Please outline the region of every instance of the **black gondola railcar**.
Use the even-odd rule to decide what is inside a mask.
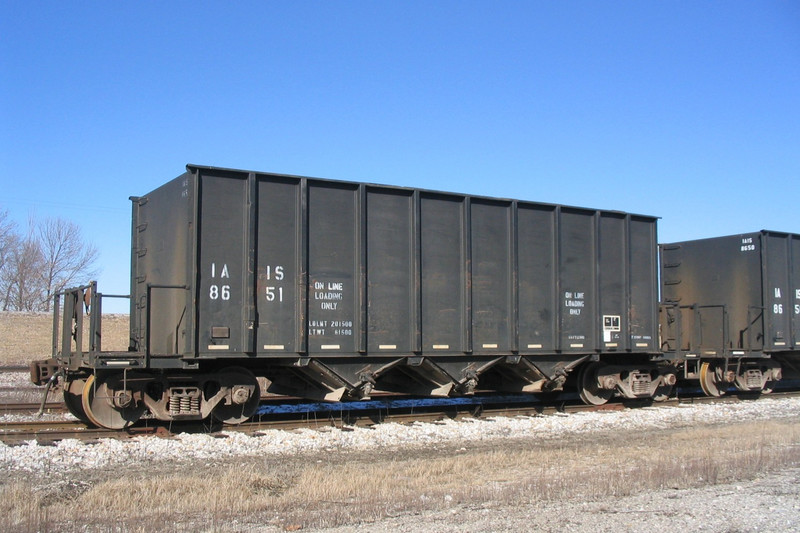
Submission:
[[[666,397],[675,381],[674,368],[659,363],[656,218],[642,215],[378,185],[189,165],[186,173],[144,196],[133,197],[130,351],[106,353],[99,348],[99,321],[93,325],[87,350],[70,334],[81,319],[81,300],[100,306],[96,289],[78,288],[62,294],[63,317],[55,322],[53,359],[33,365],[33,380],[40,383],[57,371],[64,378],[66,403],[79,418],[103,427],[124,428],[149,411],[160,420],[213,418],[237,424],[254,413],[263,384],[272,392],[333,401],[368,397],[373,389],[424,395],[460,395],[479,389],[533,393],[562,389],[569,373],[577,375],[577,388],[586,403],[602,404],[616,393],[629,398]]]
[[[663,350],[679,363],[685,378],[698,380],[706,395],[721,396],[730,386],[742,391],[768,391],[782,376],[782,365],[790,368],[795,365],[792,361],[800,348],[800,235],[771,231],[751,233],[660,245],[662,296],[661,322]]]

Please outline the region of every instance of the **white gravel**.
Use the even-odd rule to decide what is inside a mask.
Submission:
[[[29,374],[26,372],[0,372],[0,387],[14,387],[18,388],[27,387],[25,388],[35,387],[31,382]]]
[[[260,436],[249,436],[231,430],[223,439],[203,434],[181,434],[173,438],[139,437],[129,440],[103,439],[96,443],[83,443],[77,440],[64,440],[53,446],[41,445],[34,441],[18,446],[0,445],[0,470],[38,472],[94,469],[156,461],[185,461],[226,458],[240,456],[291,455],[332,450],[358,451],[399,447],[431,447],[440,444],[510,438],[522,438],[543,440],[613,429],[623,429],[627,431],[679,427],[739,421],[796,417],[800,414],[800,398],[763,398],[757,401],[658,407],[598,412],[510,418],[476,419],[405,425],[387,423],[371,428],[348,428],[344,430],[327,427],[293,431],[267,430]]]
[[[32,420],[53,421],[74,421],[77,419],[70,414],[65,412],[60,412],[58,413],[45,413],[40,417],[36,417],[35,415],[25,414],[8,414],[0,415],[0,426],[5,423],[28,422]]]

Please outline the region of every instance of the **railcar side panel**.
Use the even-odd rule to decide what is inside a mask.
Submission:
[[[559,348],[565,352],[590,352],[597,349],[597,308],[599,296],[597,288],[597,240],[596,216],[594,212],[562,207],[559,222],[559,261],[560,285],[559,326],[560,334],[558,338]]]
[[[558,305],[560,289],[560,278],[558,274],[558,243],[555,238],[558,234],[557,210],[555,206],[520,203],[518,207],[518,269],[517,273],[518,287],[519,322],[518,327],[520,352],[532,354],[543,353],[552,353],[560,348],[558,341],[559,324],[558,319]]]
[[[636,351],[657,352],[660,348],[658,342],[658,307],[652,303],[658,301],[658,284],[653,282],[657,279],[658,266],[657,245],[657,227],[650,218],[633,215],[628,215],[627,238],[624,242],[624,258],[619,267],[628,271],[627,280],[626,300],[621,307],[627,311],[629,323],[628,336],[631,344],[627,348]]]
[[[302,204],[303,196],[299,180],[289,179],[269,179],[260,175],[258,180],[257,229],[256,305],[258,318],[256,347],[259,354],[284,355],[288,353],[304,353],[306,349],[306,330],[304,321],[306,296],[305,236],[305,211]]]
[[[465,328],[468,318],[466,274],[467,260],[465,246],[465,197],[424,193],[421,197],[420,216],[421,240],[421,282],[422,352],[447,354],[470,351],[469,342],[469,331]]]
[[[357,338],[361,330],[360,299],[361,292],[360,227],[360,214],[359,187],[353,184],[323,183],[309,180],[308,187],[309,224],[308,228],[309,270],[308,325],[308,352],[319,354],[345,353],[352,354],[358,352]]]
[[[472,200],[470,204],[471,252],[471,272],[473,351],[477,353],[506,353],[516,349],[516,313],[514,305],[514,263],[515,257],[512,231],[513,223],[513,211],[511,202],[502,203],[480,200]]]
[[[200,199],[199,203],[197,285],[197,327],[196,331],[198,352],[207,356],[217,357],[248,352],[254,329],[247,311],[253,300],[249,290],[252,275],[249,271],[248,245],[252,230],[249,224],[248,177],[206,175],[199,184]]]
[[[762,265],[764,285],[764,312],[768,317],[766,329],[766,339],[767,349],[772,351],[789,349],[793,347],[793,309],[795,286],[792,279],[792,263],[791,265],[793,239],[787,235],[778,235],[771,233],[765,233],[761,235],[762,247]]]
[[[630,287],[628,280],[632,270],[628,265],[627,227],[625,214],[611,214],[599,217],[599,233],[602,244],[598,256],[600,293],[602,297],[600,304],[600,315],[602,318],[601,345],[606,351],[628,350],[632,341],[628,332],[631,323],[629,313],[624,312],[628,306]]]
[[[366,261],[367,283],[366,291],[367,307],[367,352],[377,354],[406,354],[421,351],[421,343],[419,321],[419,272],[415,215],[415,194],[411,191],[386,188],[369,187],[366,194]]]

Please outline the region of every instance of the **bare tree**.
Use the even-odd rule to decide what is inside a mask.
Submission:
[[[23,238],[15,230],[15,225],[7,220],[7,212],[0,210],[0,302],[3,310],[36,311],[50,311],[53,294],[74,283],[82,283],[97,275],[94,265],[98,257],[98,251],[94,246],[84,241],[79,225],[60,218],[49,218],[38,224],[31,219],[27,236]]]
[[[42,255],[37,241],[30,233],[27,238],[23,239],[18,238],[16,244],[11,251],[7,262],[3,270],[2,282],[4,290],[4,310],[31,311],[38,311],[44,308],[42,279],[39,273],[43,267]]]
[[[38,226],[38,237],[43,263],[42,275],[45,295],[45,310],[49,312],[52,297],[55,293],[60,291],[76,280],[83,280],[97,276],[97,270],[92,268],[98,257],[98,250],[92,245],[85,242],[82,237],[80,227],[73,222],[58,218],[48,218]]]
[[[0,272],[2,272],[11,251],[15,245],[17,240],[15,223],[8,218],[8,210],[0,210]]]
[[[7,282],[8,264],[9,266],[13,255],[19,243],[19,238],[17,234],[16,225],[13,221],[9,220],[7,210],[0,210],[0,308],[6,311],[8,307],[9,285]]]

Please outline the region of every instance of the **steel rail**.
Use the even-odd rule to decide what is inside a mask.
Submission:
[[[4,414],[31,413],[36,413],[39,409],[41,405],[39,401],[35,403],[0,403],[0,415]],[[66,412],[66,408],[64,404],[60,402],[45,402],[45,412],[49,413],[58,412]]]
[[[0,372],[5,372],[18,373],[29,372],[30,368],[25,365],[6,365],[4,366],[0,366]]]

